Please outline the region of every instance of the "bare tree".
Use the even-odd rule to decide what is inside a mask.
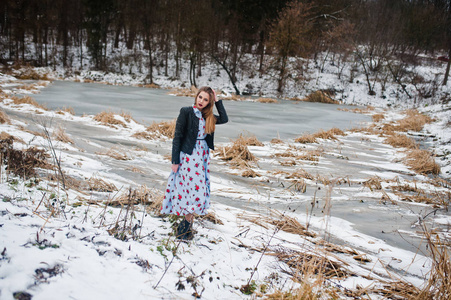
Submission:
[[[278,69],[279,73],[278,80],[278,86],[277,91],[282,93],[286,75],[288,58],[291,56],[304,56],[308,54],[311,44],[309,38],[309,32],[312,28],[312,24],[310,20],[310,15],[311,5],[298,1],[294,1],[287,5],[280,13],[277,19],[273,24],[270,31],[269,46],[275,48],[278,53]]]

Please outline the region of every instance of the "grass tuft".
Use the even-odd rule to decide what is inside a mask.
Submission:
[[[439,165],[435,161],[432,154],[426,150],[414,149],[407,154],[405,161],[408,166],[413,170],[419,173],[424,174],[432,174],[436,175],[440,174],[441,169]]]
[[[48,110],[46,107],[38,103],[36,100],[29,96],[25,96],[21,98],[16,96],[11,97],[12,100],[15,105],[28,104],[33,106],[44,110]]]
[[[321,130],[316,133],[312,134],[305,134],[302,136],[295,139],[295,142],[306,144],[307,143],[316,143],[318,138],[336,140],[336,136],[339,135],[343,136],[346,134],[341,130],[339,129],[334,127],[327,131]]]
[[[385,142],[394,147],[401,147],[411,149],[418,148],[416,142],[412,139],[403,134],[394,133],[390,135],[385,139]]]
[[[276,103],[280,102],[276,99],[270,98],[260,97],[262,98],[259,98],[255,101],[262,103]]]
[[[2,110],[0,110],[0,124],[11,124],[11,121],[8,115]]]
[[[125,123],[115,118],[115,114],[113,112],[109,111],[102,111],[94,117],[94,120],[99,122],[103,125],[114,127],[115,125],[119,125],[125,127],[126,127]]]
[[[53,133],[53,135],[55,138],[57,140],[65,143],[74,144],[74,141],[65,133],[65,129],[63,127],[59,126]]]

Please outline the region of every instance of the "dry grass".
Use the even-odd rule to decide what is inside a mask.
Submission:
[[[94,117],[94,120],[99,122],[103,125],[114,127],[115,125],[119,125],[125,127],[126,127],[125,123],[115,118],[115,114],[113,112],[109,111],[105,111],[101,112]]]
[[[250,167],[249,162],[256,162],[257,158],[250,152],[247,146],[250,145],[254,146],[258,146],[263,145],[257,138],[253,137],[245,137],[242,135],[240,135],[239,138],[234,141],[232,145],[221,148],[218,149],[218,155],[221,159],[229,162],[233,166],[241,168],[245,167],[248,168]]]
[[[440,236],[424,227],[424,233],[428,246],[428,247],[433,264],[428,279],[427,283],[416,299],[434,299],[443,300],[451,298],[451,266],[450,245],[449,240],[440,239]]]
[[[333,104],[339,104],[340,102],[332,98],[330,94],[326,92],[322,91],[315,91],[307,96],[306,98],[300,100],[302,101],[311,102],[315,102]]]
[[[11,121],[9,117],[4,111],[0,109],[0,124],[11,124]]]
[[[12,100],[15,105],[28,104],[41,109],[46,110],[48,109],[44,106],[38,103],[36,100],[29,96],[25,96],[21,98],[16,96],[11,97]]]
[[[375,122],[379,122],[385,119],[385,116],[382,114],[376,114],[372,115],[372,121]]]
[[[381,179],[377,176],[373,176],[375,177],[371,177],[369,180],[365,181],[363,185],[369,189],[373,192],[375,190],[381,190],[382,188]]]
[[[14,75],[17,79],[26,80],[44,80],[48,81],[51,80],[48,73],[42,74],[37,73],[32,67],[31,67],[25,66],[27,67],[22,68],[19,70],[16,71],[20,73],[16,75]]]
[[[53,137],[57,140],[65,143],[74,144],[74,141],[65,133],[65,129],[63,127],[59,126],[53,133]]]
[[[271,98],[267,98],[261,97],[263,98],[259,98],[255,101],[262,103],[277,103],[280,102],[276,99]]]
[[[439,165],[435,161],[432,154],[426,150],[414,149],[408,153],[406,157],[405,162],[412,170],[421,174],[432,174],[436,175],[440,174],[441,169]]]
[[[308,231],[308,229],[297,221],[297,219],[286,215],[276,210],[270,210],[271,218],[266,219],[267,222],[273,225],[280,230],[290,233],[299,235],[301,236],[316,237],[315,233]]]
[[[140,87],[147,88],[155,89],[159,89],[162,88],[157,84],[153,83],[149,84],[139,84],[136,86]]]
[[[300,137],[295,139],[295,142],[302,143],[316,143],[318,138],[336,140],[336,136],[339,135],[343,136],[346,134],[341,130],[335,127],[327,131],[321,130],[316,133],[312,134],[304,134],[304,135]]]
[[[116,147],[111,147],[111,148],[104,152],[96,152],[96,154],[100,155],[104,155],[108,156],[117,160],[130,160],[131,158],[125,153],[120,149],[119,149]]]
[[[365,114],[369,113],[374,110],[374,107],[370,106],[368,106],[364,109],[358,108],[352,109],[342,108],[338,108],[339,111],[343,111],[356,113]]]
[[[28,178],[36,175],[36,168],[45,168],[50,169],[53,167],[47,163],[48,155],[45,150],[39,149],[35,147],[31,147],[26,149],[21,150],[17,150],[13,148],[14,138],[11,136],[4,139],[0,140],[0,152],[2,160],[1,163],[6,165],[6,170],[16,175],[21,176]]]
[[[209,212],[209,213],[203,216],[199,216],[199,219],[202,220],[206,220],[212,222],[214,224],[224,225],[223,221],[220,220],[215,213],[211,212]]]
[[[149,126],[146,129],[146,131],[157,136],[158,137],[162,137],[173,138],[174,136],[175,128],[176,124],[176,120],[175,119],[170,121],[165,121],[158,123],[154,122]]]
[[[120,112],[122,113],[118,114],[124,118],[126,122],[130,123],[132,121],[136,123],[138,123],[131,115],[129,112],[122,111]]]
[[[242,172],[241,176],[244,177],[253,178],[262,176],[251,169],[249,168],[247,169],[243,172]]]
[[[418,148],[416,142],[412,139],[403,134],[394,133],[390,135],[385,139],[386,143],[394,147],[401,147],[411,149]]]
[[[341,264],[325,256],[321,256],[311,253],[306,253],[298,251],[284,249],[280,249],[267,254],[275,256],[279,259],[277,260],[284,262],[289,268],[285,272],[301,282],[305,280],[309,275],[313,278],[320,279],[318,284],[322,285],[325,279],[335,278],[344,279],[352,275],[352,274],[341,266]],[[319,250],[314,252],[320,252]]]
[[[282,140],[279,138],[273,138],[270,142],[270,143],[275,144],[282,144],[284,143],[283,140]]]
[[[107,202],[106,204],[112,206],[119,207],[117,206],[137,205],[141,204],[146,206],[146,210],[159,213],[162,203],[163,197],[160,193],[153,191],[149,189],[145,186],[141,186],[134,189],[130,188],[129,190],[125,191],[116,198]]]
[[[311,143],[316,143],[316,137],[312,134],[305,134],[300,137],[296,138],[295,141],[296,142],[304,144]]]
[[[303,179],[314,180],[315,178],[315,177],[303,169],[298,169],[298,170],[292,173],[287,175],[285,178],[290,179]]]
[[[117,189],[115,185],[111,183],[108,183],[102,179],[92,176],[87,182],[89,186],[89,190],[91,191],[104,192],[112,192],[117,191]]]
[[[56,113],[59,114],[64,115],[64,113],[68,113],[72,115],[75,115],[75,112],[73,108],[71,107],[67,107],[69,108],[64,107],[64,108],[57,110]]]
[[[175,131],[176,121],[175,119],[171,121],[165,121],[158,123],[154,122],[149,126],[145,129],[147,131],[134,133],[132,137],[145,139],[149,140],[161,138],[173,138]]]
[[[396,127],[397,131],[421,131],[425,124],[431,123],[433,120],[431,117],[424,115],[420,113],[416,110],[409,110],[405,113],[408,115],[404,118],[398,121],[398,126]]]
[[[198,89],[193,86],[189,89],[184,89],[180,88],[176,89],[172,89],[169,93],[177,96],[189,97],[193,97],[194,98],[196,96]]]

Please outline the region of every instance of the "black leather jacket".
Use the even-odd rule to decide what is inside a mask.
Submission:
[[[192,106],[187,107],[183,107],[180,109],[180,113],[177,119],[172,149],[172,164],[180,164],[180,152],[182,151],[190,155],[192,154],[197,139],[199,124],[199,120],[195,114]],[[220,116],[214,115],[216,118],[216,125],[223,124],[228,122],[228,117],[221,100],[214,102]],[[205,139],[209,148],[214,150],[214,133],[207,135]]]

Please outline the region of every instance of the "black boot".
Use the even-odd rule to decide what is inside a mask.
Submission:
[[[182,219],[184,220],[179,223],[179,224],[176,231],[176,239],[184,239],[184,237],[189,228],[189,223],[186,219]]]
[[[185,220],[187,224],[187,229],[183,237],[184,240],[192,240],[194,236],[194,232],[192,228],[193,221],[191,222],[190,222],[185,219]]]

